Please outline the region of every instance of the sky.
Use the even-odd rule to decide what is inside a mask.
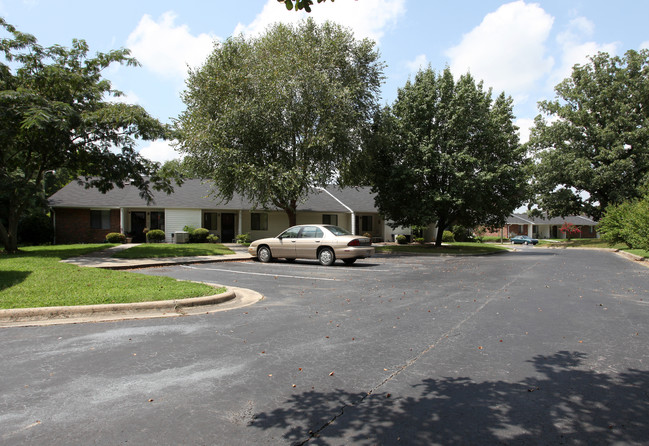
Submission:
[[[223,0],[201,1],[138,0],[105,2],[69,0],[0,0],[0,16],[23,32],[33,34],[44,47],[55,44],[70,46],[73,39],[84,39],[93,53],[128,47],[143,66],[137,67],[112,66],[103,75],[125,94],[121,100],[142,106],[162,122],[172,123],[185,108],[181,98],[189,68],[199,68],[218,42],[237,34],[258,35],[274,22],[294,22],[310,16],[319,21],[332,20],[351,29],[357,38],[370,38],[375,41],[386,67],[381,104],[392,104],[400,88],[422,68],[430,67],[439,72],[449,66],[455,77],[468,72],[497,95],[503,91],[514,99],[514,111],[522,142],[526,142],[534,117],[538,114],[537,101],[554,99],[554,86],[569,75],[574,64],[586,64],[589,56],[601,51],[622,56],[627,50],[649,48],[649,1],[641,0],[529,0],[507,1],[483,0],[336,0],[314,5],[311,13],[289,11],[276,0]],[[167,141],[141,143],[139,152],[147,158],[161,162],[179,157]]]

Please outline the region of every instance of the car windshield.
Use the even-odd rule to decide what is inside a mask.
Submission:
[[[325,228],[329,231],[336,236],[352,235],[351,232],[350,232],[345,229],[341,228],[337,226],[329,225],[327,225],[323,227]]]

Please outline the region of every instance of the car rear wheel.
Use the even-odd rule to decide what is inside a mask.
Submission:
[[[325,266],[329,266],[333,264],[335,261],[335,256],[333,251],[329,248],[323,248],[318,254],[318,259],[321,265]]]
[[[352,258],[350,259],[343,259],[343,262],[347,265],[353,265],[357,259],[356,258]]]
[[[270,250],[267,246],[263,246],[259,248],[258,247],[257,256],[257,257],[261,262],[266,263],[270,262],[272,259],[272,255]]]

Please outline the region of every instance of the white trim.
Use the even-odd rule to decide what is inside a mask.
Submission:
[[[356,230],[355,213],[350,207],[345,204],[339,199],[332,194],[327,190],[326,189],[321,187],[317,187],[316,189],[323,191],[333,198],[335,200],[341,205],[347,209],[351,214],[351,230],[352,234],[356,235]]]

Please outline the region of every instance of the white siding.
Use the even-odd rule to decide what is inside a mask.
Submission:
[[[172,234],[177,231],[182,231],[185,226],[188,225],[197,228],[201,227],[202,221],[201,222],[202,214],[200,209],[165,209],[165,241],[168,243],[173,243]]]

